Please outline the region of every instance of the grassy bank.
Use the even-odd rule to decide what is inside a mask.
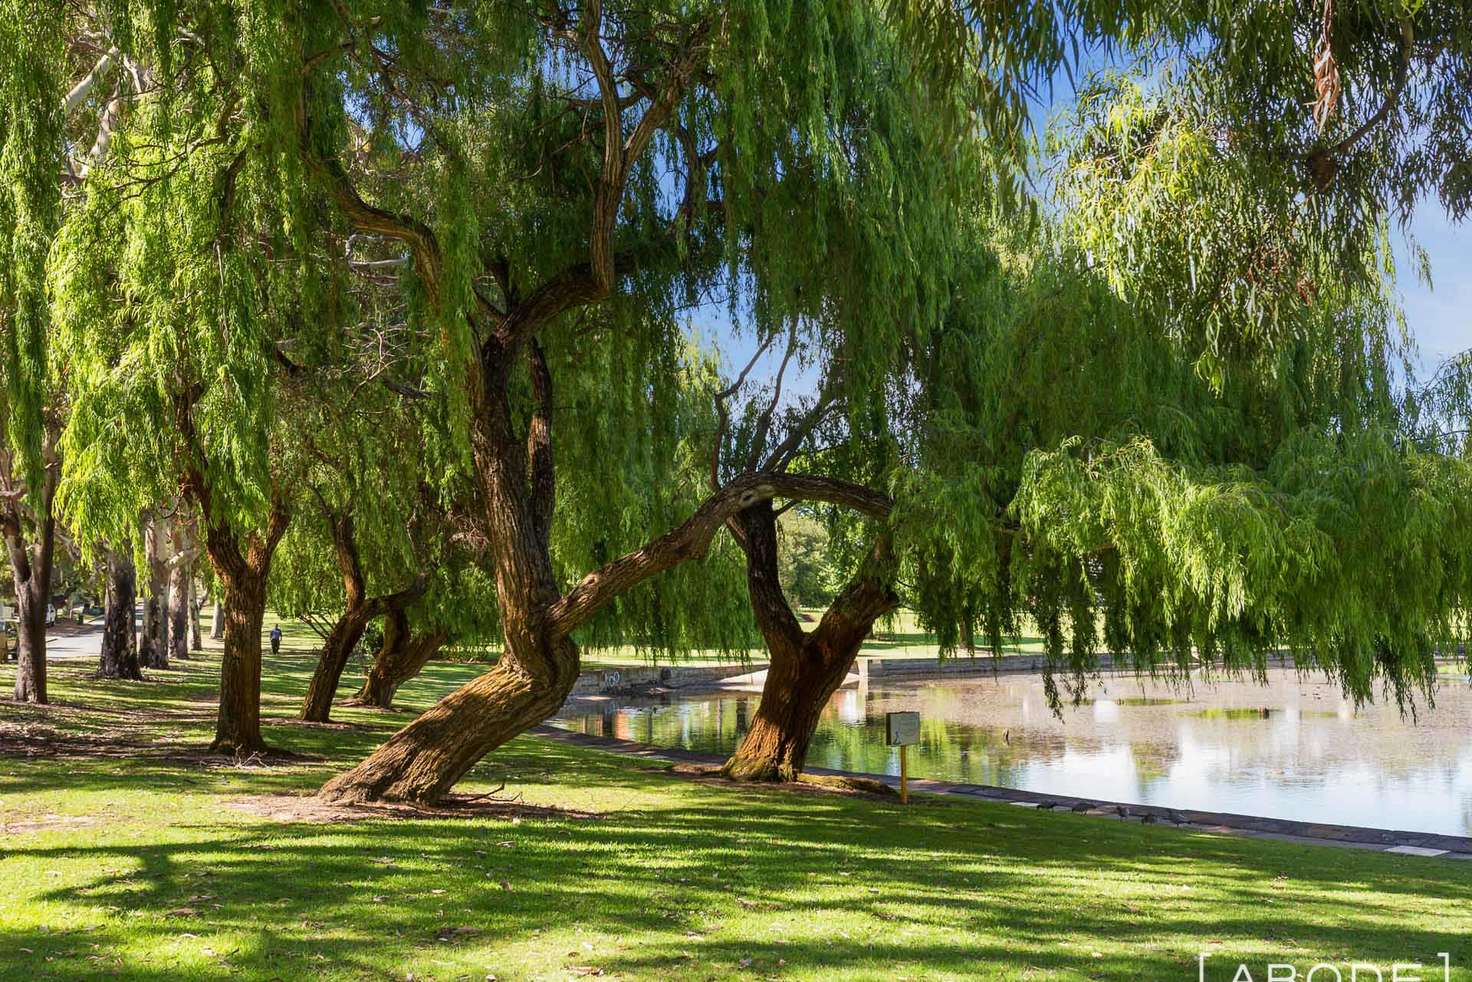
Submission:
[[[1230,979],[1239,961],[1265,979],[1267,962],[1365,962],[1434,961],[1450,951],[1456,979],[1472,979],[1472,864],[1238,839],[997,805],[922,799],[914,806],[823,793],[739,789],[671,775],[658,765],[524,737],[478,766],[465,790],[481,795],[505,786],[474,815],[333,821],[321,814],[285,821],[265,815],[284,805],[257,796],[303,793],[368,750],[407,715],[338,709],[336,725],[293,723],[310,665],[300,654],[267,660],[267,740],[302,757],[265,766],[234,766],[198,754],[211,730],[216,664],[205,658],[141,684],[91,682],[80,664],[56,666],[51,709],[0,704],[0,977],[8,979],[506,979],[592,976],[640,978],[914,978],[1195,980],[1197,952],[1208,952],[1208,979]],[[476,667],[438,664],[403,693],[406,706],[422,706]]]

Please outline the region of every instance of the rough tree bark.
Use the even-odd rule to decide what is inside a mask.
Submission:
[[[110,551],[108,555],[104,621],[98,676],[104,678],[135,680],[142,680],[135,630],[136,584],[136,572],[131,555],[124,551]]]
[[[289,522],[289,512],[280,498],[273,498],[264,531],[241,535],[217,512],[208,482],[196,467],[188,466],[182,486],[202,515],[205,553],[209,556],[223,593],[223,646],[217,728],[210,750],[239,756],[266,751],[260,731],[261,630],[265,612],[267,584],[272,556]]]
[[[148,569],[148,592],[144,603],[143,624],[139,645],[141,665],[148,668],[168,669],[168,620],[167,613],[169,588],[168,543],[167,519],[151,514],[144,521],[144,548]]]
[[[303,721],[328,722],[332,703],[348,660],[370,622],[392,608],[401,607],[423,591],[423,580],[419,579],[406,590],[395,594],[368,597],[351,514],[344,512],[331,517],[331,522],[335,556],[344,584],[346,603],[344,610],[324,640],[324,646],[310,682],[302,713]]]
[[[177,515],[173,522],[170,539],[171,554],[169,562],[167,649],[170,658],[177,660],[187,660],[189,656],[189,627],[191,570],[194,556],[193,547],[185,524]]]
[[[7,459],[4,473],[6,497],[0,503],[0,526],[8,551],[16,600],[17,658],[14,698],[20,702],[47,703],[46,616],[55,545],[55,523],[52,505],[55,491],[57,466],[47,466],[33,520],[34,541],[26,542],[23,493],[12,484]]]
[[[691,30],[642,113],[629,130],[616,78],[603,45],[600,4],[593,2],[584,13],[577,38],[596,81],[602,106],[602,163],[593,198],[587,259],[549,276],[533,289],[517,291],[504,311],[479,303],[470,314],[482,346],[465,369],[471,452],[504,636],[503,653],[494,668],[450,695],[394,735],[359,765],[325,785],[320,794],[331,801],[432,800],[447,792],[482,756],[554,713],[573,686],[579,670],[579,650],[569,635],[617,596],[657,573],[702,555],[727,519],[760,500],[789,493],[805,480],[824,495],[837,495],[839,482],[816,482],[783,474],[746,475],[717,491],[685,524],[593,572],[564,593],[556,579],[548,546],[554,499],[551,380],[536,340],[537,333],[569,310],[599,302],[611,294],[615,280],[614,233],[629,174],[670,118],[710,44],[714,19]],[[445,262],[433,230],[417,220],[366,203],[339,162],[316,157],[308,129],[301,133],[308,162],[326,181],[340,210],[359,232],[393,238],[407,247],[431,306],[438,303]],[[512,371],[526,356],[533,389],[533,412],[524,437],[518,436],[519,416],[510,405]]]
[[[741,542],[747,553],[748,587],[754,614],[768,648],[770,661],[759,705],[744,739],[722,769],[726,777],[751,781],[796,781],[824,707],[845,678],[877,619],[894,610],[899,601],[892,588],[893,567],[886,538],[883,534],[859,572],[834,601],[812,633],[804,633],[786,598],[779,581],[776,515],[768,501],[745,510],[740,517]]]
[[[224,647],[216,735],[209,749],[238,755],[261,752],[267,749],[260,732],[261,630],[265,612],[266,578],[258,567],[247,565],[225,582],[225,604]]]
[[[400,686],[418,675],[424,667],[449,640],[449,631],[433,630],[412,634],[407,616],[402,610],[391,610],[385,615],[383,644],[366,674],[364,683],[352,700],[354,704],[374,707],[387,710],[392,708],[392,700]]]

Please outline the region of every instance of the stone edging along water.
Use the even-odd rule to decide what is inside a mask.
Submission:
[[[1459,860],[1472,860],[1472,838],[1429,833],[1302,822],[1272,818],[1088,799],[992,786],[965,784],[925,779],[912,779],[909,784],[914,791],[992,801],[1045,810],[1058,810],[1145,823],[1169,824],[1182,828],[1285,841]],[[537,736],[567,743],[676,763],[723,764],[724,756],[579,733],[544,724],[531,731]],[[899,778],[890,775],[864,774],[810,767],[814,774],[861,777],[896,786]]]

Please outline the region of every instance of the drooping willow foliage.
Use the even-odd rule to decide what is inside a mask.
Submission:
[[[0,355],[0,426],[9,451],[18,455],[18,473],[35,499],[42,470],[43,417],[49,393],[46,337],[50,324],[44,264],[60,218],[61,130],[62,124],[61,19],[54,6],[9,2],[0,11]]]
[[[1211,119],[1117,77],[1090,91],[1058,136],[1057,219],[1032,243],[995,235],[954,311],[955,327],[920,380],[925,423],[913,451],[926,465],[900,479],[898,517],[918,609],[950,646],[985,636],[993,646],[1027,622],[1041,631],[1052,669],[1079,695],[1100,651],[1128,654],[1145,671],[1186,672],[1199,664],[1260,674],[1272,652],[1290,652],[1301,667],[1322,669],[1356,699],[1372,698],[1380,681],[1401,705],[1435,680],[1434,654],[1457,652],[1471,580],[1462,544],[1469,529],[1466,462],[1414,444],[1395,394],[1407,353],[1386,276],[1339,275],[1339,244],[1301,201],[1298,211],[1259,208],[1256,179],[1233,148],[1214,139]],[[1363,268],[1388,268],[1383,236]]]
[[[520,441],[545,404],[555,409],[556,507],[548,552],[562,585],[635,548],[696,510],[721,472],[716,369],[681,328],[691,310],[717,310],[758,342],[788,343],[838,407],[793,466],[889,490],[903,593],[949,647],[1015,630],[1024,615],[1043,628],[1053,665],[1080,678],[1100,650],[1132,651],[1146,667],[1220,656],[1230,668],[1259,668],[1267,651],[1286,645],[1364,698],[1381,675],[1399,697],[1428,680],[1430,653],[1451,641],[1467,589],[1457,546],[1467,540],[1458,462],[1408,447],[1390,388],[1400,350],[1383,267],[1396,189],[1438,187],[1450,208],[1461,198],[1451,88],[1465,68],[1466,41],[1449,2],[1408,10],[1417,83],[1399,84],[1397,18],[1345,3],[1330,36],[1347,91],[1321,136],[1301,112],[1308,65],[1301,13],[1278,4],[1194,4],[976,5],[987,32],[954,34],[951,4],[742,0],[736,3],[238,3],[113,3],[94,23],[128,57],[106,155],[83,176],[51,254],[52,311],[71,396],[62,505],[87,538],[111,535],[202,471],[220,524],[246,535],[322,475],[312,444],[342,426],[364,427],[357,467],[400,466],[374,515],[385,560],[406,554],[396,528],[410,498],[474,514],[477,401],[489,376]],[[585,641],[671,648],[744,646],[752,635],[735,549],[722,536],[710,557],[639,584],[579,629]],[[1093,42],[1144,57],[1189,54],[1187,65],[1147,86],[1129,76],[1090,83],[1059,135],[1055,199],[1036,223],[1015,201],[1028,91]],[[1395,96],[1391,110],[1351,146],[1320,145],[1374,115],[1355,99]],[[375,392],[363,414],[329,418],[312,408],[366,384]],[[497,329],[556,307],[498,363]],[[11,207],[41,208],[40,185],[15,178]],[[758,402],[736,422],[733,446],[762,428]],[[611,253],[611,282],[586,286],[603,249]],[[1376,558],[1375,534],[1415,553]],[[607,162],[622,146],[639,149],[619,174]],[[537,359],[551,378],[551,401],[538,394]]]

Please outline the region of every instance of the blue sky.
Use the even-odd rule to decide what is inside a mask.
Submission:
[[[1400,283],[1408,325],[1420,348],[1420,361],[1423,374],[1450,356],[1472,348],[1472,225],[1453,226],[1437,203],[1428,200],[1418,209],[1413,222],[1413,235],[1430,257],[1432,278],[1431,287],[1418,282],[1411,270],[1402,264]]]

